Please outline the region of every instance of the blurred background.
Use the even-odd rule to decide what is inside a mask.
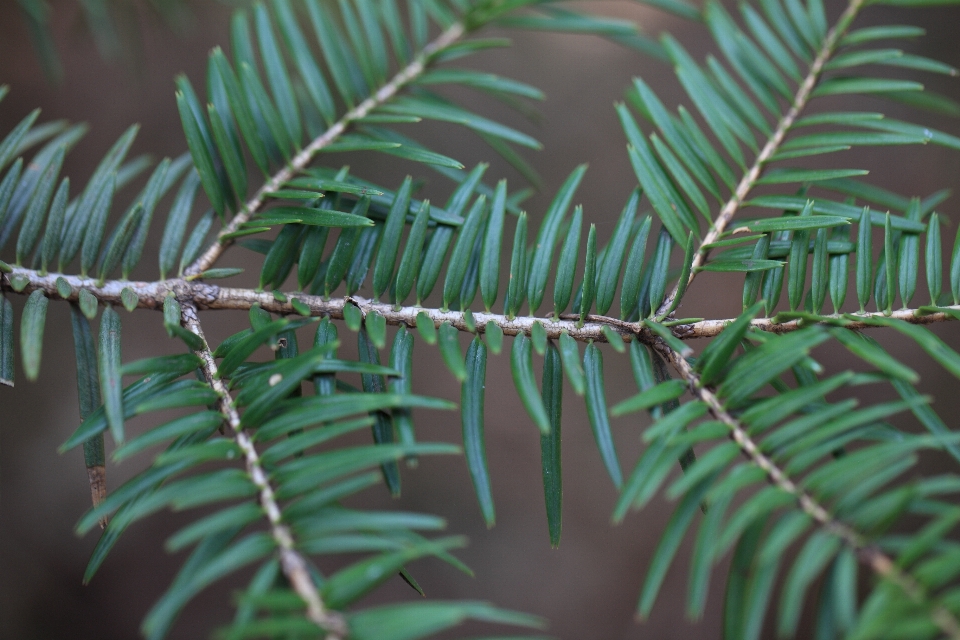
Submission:
[[[704,618],[690,621],[684,614],[690,539],[682,546],[649,620],[635,621],[634,612],[643,576],[673,506],[661,498],[615,527],[610,521],[617,494],[601,464],[580,399],[565,388],[563,424],[564,503],[562,542],[556,551],[549,546],[541,486],[538,435],[513,390],[506,354],[488,363],[486,407],[487,448],[497,510],[497,526],[485,529],[462,458],[423,459],[417,469],[403,470],[404,496],[394,501],[381,486],[365,493],[351,505],[430,512],[447,518],[449,533],[468,535],[471,544],[458,554],[477,574],[472,579],[432,559],[408,567],[430,598],[476,598],[546,617],[549,635],[566,640],[720,638],[725,561],[716,569]],[[120,541],[89,587],[80,582],[96,533],[78,539],[73,527],[90,502],[81,451],[58,455],[57,448],[78,424],[73,348],[66,305],[52,304],[49,310],[40,380],[28,385],[19,371],[17,389],[0,388],[0,637],[15,639],[65,638],[110,640],[136,637],[144,614],[170,583],[184,556],[165,553],[163,541],[195,515],[162,513],[134,526]],[[174,30],[137,1],[128,46],[119,59],[104,60],[74,0],[52,0],[52,32],[64,70],[59,85],[46,79],[15,1],[0,2],[0,83],[12,86],[0,109],[0,132],[7,132],[31,109],[42,106],[41,122],[59,118],[90,123],[91,131],[68,157],[64,173],[82,185],[113,141],[134,121],[143,125],[132,152],[175,157],[186,149],[173,95],[173,78],[181,71],[202,88],[207,53],[214,45],[228,45],[230,6],[209,0],[190,2],[190,12]],[[597,37],[491,30],[485,34],[512,37],[515,46],[471,57],[460,64],[523,80],[545,90],[547,99],[532,122],[480,94],[452,94],[470,107],[538,137],[545,149],[526,155],[543,177],[543,190],[525,204],[534,220],[540,220],[556,188],[578,163],[591,165],[576,199],[605,242],[635,182],[613,107],[633,77],[641,74],[671,107],[685,100],[667,65]],[[924,195],[960,184],[960,154],[929,145],[883,152],[834,154],[835,166],[869,168],[871,182],[906,195]],[[868,10],[858,24],[901,23],[922,25],[929,33],[912,50],[960,66],[957,32],[960,9],[935,9],[913,12],[881,7]],[[487,182],[506,176],[514,189],[524,180],[473,135],[453,126],[422,124],[405,131],[437,151],[454,156],[468,166],[490,161]],[[670,30],[701,59],[711,45],[705,29],[632,2],[589,2],[577,7],[638,22],[648,35]],[[171,638],[204,638],[231,617],[230,595],[250,578],[248,573],[215,584],[186,607]],[[741,278],[700,276],[687,293],[681,316],[724,318],[740,313]],[[894,355],[921,373],[923,391],[934,396],[936,409],[947,421],[960,412],[956,383],[911,345],[884,334],[881,339]],[[395,188],[407,172],[428,180],[420,195],[443,202],[451,184],[428,169],[369,154],[346,158],[355,175]],[[178,349],[163,332],[159,314],[122,312],[124,362]],[[457,400],[460,391],[433,348],[418,343],[413,391]],[[459,414],[417,413],[419,439],[460,442]],[[641,449],[639,435],[647,420],[630,417],[613,421],[621,463],[628,474]],[[626,359],[606,349],[606,395],[611,404],[636,392]],[[246,314],[217,311],[201,315],[213,344],[246,326]],[[858,110],[883,109],[892,116],[927,123],[957,135],[959,121],[864,100]],[[220,265],[248,267],[235,286],[255,286],[261,256],[233,248]],[[360,603],[368,605],[416,596],[398,577]],[[150,461],[142,456],[108,466],[108,487],[116,487]],[[154,280],[158,222],[136,278]],[[932,89],[958,99],[960,86],[955,78],[926,76],[922,79]],[[945,238],[952,239],[960,208],[955,197],[941,206]],[[842,356],[827,348],[815,354],[829,370],[845,365]],[[953,346],[960,345],[955,325],[933,328]],[[355,352],[352,333],[341,330],[345,353]],[[923,462],[925,472],[946,462],[932,455]],[[477,635],[495,630],[478,626],[457,633]],[[134,419],[128,428],[135,435],[148,424]],[[335,559],[321,569],[328,573],[348,559]],[[843,6],[831,0],[827,12],[837,16]],[[139,182],[118,199],[126,204]],[[23,300],[13,296],[18,318]]]

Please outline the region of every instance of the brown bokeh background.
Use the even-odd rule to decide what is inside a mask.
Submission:
[[[538,437],[512,389],[507,355],[488,363],[486,430],[498,525],[489,532],[483,525],[462,458],[423,459],[418,469],[404,472],[404,497],[394,502],[378,487],[351,504],[436,513],[448,519],[448,532],[469,535],[470,545],[458,555],[477,572],[473,579],[429,559],[409,567],[430,598],[476,598],[546,617],[549,635],[564,639],[719,638],[725,561],[716,570],[704,619],[689,621],[684,614],[690,539],[682,546],[650,619],[638,624],[633,616],[644,573],[672,507],[661,499],[616,527],[609,521],[617,495],[599,460],[580,400],[567,387],[564,405],[564,522],[561,549],[549,548],[540,480]],[[136,637],[141,618],[170,582],[185,554],[167,555],[162,542],[193,515],[162,513],[134,526],[118,544],[90,586],[81,586],[81,575],[96,535],[76,538],[72,528],[89,503],[81,451],[60,455],[55,450],[78,423],[72,343],[66,306],[54,303],[49,310],[40,380],[28,385],[19,371],[17,389],[0,388],[0,637],[14,639],[65,638],[110,640]],[[81,185],[107,148],[131,122],[143,124],[134,150],[159,157],[180,155],[185,148],[173,96],[173,76],[184,71],[201,88],[208,49],[228,42],[229,7],[209,1],[195,2],[193,27],[178,35],[144,12],[139,24],[140,51],[113,63],[100,58],[74,1],[55,1],[54,33],[66,72],[58,87],[45,80],[16,7],[10,0],[0,3],[0,80],[13,90],[0,106],[0,131],[7,131],[34,106],[43,107],[42,120],[61,118],[91,123],[92,131],[68,158],[65,172]],[[577,197],[604,242],[636,180],[626,159],[624,139],[612,108],[633,76],[643,75],[670,106],[685,101],[667,66],[594,36],[507,32],[516,41],[511,49],[487,52],[459,63],[528,81],[547,92],[539,120],[531,124],[491,99],[462,93],[469,106],[531,133],[544,143],[544,151],[527,155],[543,177],[544,190],[526,204],[535,221],[541,217],[551,195],[574,166],[587,161],[591,167]],[[834,154],[829,166],[870,168],[871,182],[908,195],[924,195],[958,182],[960,154],[929,146]],[[938,9],[915,12],[876,7],[857,24],[902,23],[925,25],[929,36],[913,44],[916,50],[960,66],[956,37],[960,10]],[[456,127],[424,124],[408,130],[424,143],[469,165],[489,160],[488,182],[503,176],[520,185],[520,177],[473,136]],[[230,596],[249,573],[216,584],[187,606],[171,638],[204,638],[231,617]],[[594,2],[583,6],[604,14],[637,20],[649,34],[670,30],[700,57],[710,49],[705,29],[629,2]],[[703,275],[690,287],[682,313],[686,316],[731,317],[740,311],[740,278]],[[923,390],[934,396],[940,415],[950,418],[960,409],[955,383],[910,344],[885,335],[890,352],[923,374]],[[365,154],[348,158],[355,174],[393,186],[408,172],[428,180],[423,193],[438,202],[450,192],[449,183],[424,168]],[[162,332],[159,316],[143,311],[123,315],[124,361],[176,350]],[[434,349],[417,344],[415,392],[456,399],[459,391]],[[460,442],[459,415],[420,413],[418,425],[420,439]],[[615,402],[633,393],[627,360],[605,348],[607,400]],[[640,450],[636,417],[613,421],[622,466],[628,474]],[[201,316],[214,343],[245,325],[245,315],[211,311]],[[857,109],[882,108],[893,116],[922,121],[956,134],[958,122],[864,99]],[[367,605],[413,597],[410,589],[396,578],[362,602]],[[245,283],[255,285],[259,256],[239,249],[228,252],[223,266],[246,265]],[[108,482],[114,488],[149,462],[142,456],[108,468]],[[158,221],[137,278],[154,279]],[[945,219],[944,238],[952,238],[959,218],[956,197],[940,207]],[[958,99],[957,79],[924,76],[929,87]],[[843,355],[825,348],[816,353],[828,368],[842,367]],[[960,344],[954,325],[934,329],[954,346]],[[925,470],[940,469],[945,462],[934,455],[924,461]],[[350,333],[341,331],[346,353],[354,349]],[[129,432],[141,432],[148,423],[134,419]],[[831,16],[840,12],[839,2],[829,2]],[[469,630],[476,635],[494,631],[480,626]],[[921,275],[918,300],[926,295]],[[335,558],[325,571],[343,563]]]

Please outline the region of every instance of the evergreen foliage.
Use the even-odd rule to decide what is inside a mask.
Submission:
[[[960,234],[945,265],[937,209],[946,193],[906,198],[864,181],[865,169],[812,169],[810,159],[855,147],[936,144],[960,151],[956,136],[875,113],[817,110],[822,95],[869,94],[956,115],[960,106],[912,81],[887,78],[882,66],[958,75],[945,64],[889,47],[917,30],[898,25],[855,28],[865,0],[851,0],[834,21],[821,0],[763,0],[738,6],[739,17],[714,0],[698,8],[681,0],[649,0],[651,5],[704,24],[720,55],[699,62],[669,35],[653,41],[629,24],[540,3],[487,0],[273,0],[234,14],[229,51],[214,49],[201,90],[180,76],[175,96],[189,153],[155,165],[128,155],[137,127],[120,136],[84,186],[60,175],[65,156],[85,132],[83,125],[38,124],[35,111],[0,140],[0,381],[12,387],[17,349],[28,381],[39,374],[48,302],[68,302],[74,335],[80,423],[61,449],[83,448],[94,505],[77,524],[80,533],[103,527],[84,579],[91,580],[127,527],[158,510],[217,506],[167,540],[168,550],[193,549],[171,586],[143,620],[144,636],[163,638],[188,600],[213,582],[246,566],[256,569],[223,636],[392,640],[427,637],[469,619],[536,629],[543,621],[483,603],[427,601],[358,609],[353,603],[397,573],[419,590],[407,566],[428,555],[470,572],[452,552],[464,539],[434,534],[444,523],[430,514],[349,510],[340,500],[377,484],[399,495],[404,467],[421,456],[464,454],[483,518],[492,527],[496,516],[483,436],[487,353],[508,349],[515,388],[540,437],[549,544],[562,542],[561,406],[564,383],[584,401],[599,455],[619,496],[614,521],[662,494],[676,504],[639,594],[637,615],[648,616],[685,535],[694,538],[686,611],[700,616],[716,563],[729,555],[723,637],[757,638],[768,615],[783,637],[793,637],[809,600],[817,638],[960,638],[960,553],[950,536],[960,519],[958,474],[918,475],[915,463],[925,450],[940,450],[960,463],[960,438],[915,388],[919,377],[861,330],[876,327],[901,333],[951,374],[960,378],[960,356],[923,325],[960,318]],[[529,193],[427,148],[390,126],[436,119],[461,125],[529,177],[536,177],[517,149],[539,147],[536,139],[439,96],[433,85],[453,84],[482,89],[510,103],[542,97],[537,88],[449,63],[499,43],[476,33],[491,23],[521,28],[598,33],[671,63],[690,104],[671,111],[641,77],[616,107],[637,181],[606,245],[573,200],[587,167],[573,169],[538,224],[522,210]],[[336,163],[342,151],[370,151],[426,165],[458,185],[444,204],[418,199],[413,176],[396,185],[374,185]],[[743,273],[743,314],[727,321],[676,317],[689,282],[716,272]],[[155,310],[182,353],[123,362],[121,307]],[[418,340],[436,348],[462,392],[455,401],[412,394],[413,344]],[[636,466],[623,470],[611,436],[610,417],[643,411],[652,416]],[[413,410],[448,411],[460,408],[463,446],[417,440]],[[231,247],[264,255],[256,291],[223,286],[237,271],[216,266],[221,254]],[[605,397],[604,358],[629,358],[639,392],[612,407]],[[198,310],[248,311],[250,328],[209,345]],[[123,485],[106,491],[106,432],[116,461],[151,449],[152,463]],[[869,370],[825,373],[814,351],[829,342]],[[156,281],[130,281],[151,232],[161,237]],[[187,411],[127,439],[126,419],[173,408]],[[863,384],[890,386],[892,400],[862,408],[850,395]],[[324,573],[325,556],[350,552],[367,556],[336,573]],[[130,203],[115,203],[114,193],[143,174],[144,187]],[[336,438],[368,428],[370,445],[342,446]],[[27,296],[16,337],[11,296]],[[888,419],[906,411],[919,428],[902,430]],[[40,27],[42,2],[20,1]],[[339,355],[341,344],[356,340],[358,360]],[[697,358],[685,340],[711,338]],[[921,7],[925,0],[875,2]],[[464,355],[459,334],[472,334]]]

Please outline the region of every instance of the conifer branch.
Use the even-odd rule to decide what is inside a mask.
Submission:
[[[878,576],[899,586],[908,597],[922,605],[927,598],[925,591],[915,578],[901,569],[894,560],[877,547],[868,543],[864,537],[848,525],[835,519],[826,508],[788,476],[775,462],[765,455],[740,422],[726,411],[722,402],[710,389],[702,386],[699,375],[685,358],[659,340],[653,347],[673,365],[687,383],[692,394],[707,405],[711,414],[730,429],[730,437],[739,447],[744,456],[763,471],[772,485],[795,498],[801,510],[825,530],[836,536],[857,555],[861,562],[870,567]],[[931,616],[936,625],[951,639],[960,640],[960,622],[951,612],[941,605],[930,607]]]
[[[511,256],[503,249],[505,210],[516,205],[503,180],[488,203],[491,190],[481,183],[483,166],[462,180],[447,212],[466,224],[429,231],[430,209],[426,202],[408,228],[412,177],[398,191],[380,228],[341,230],[334,251],[324,260],[328,231],[342,213],[290,216],[269,208],[274,196],[307,204],[338,189],[304,178],[327,151],[374,147],[392,135],[365,126],[431,119],[464,123],[525,173],[507,141],[536,147],[536,140],[417,90],[401,105],[410,83],[448,83],[531,98],[540,93],[522,83],[470,70],[432,69],[434,61],[488,46],[481,41],[454,44],[474,29],[526,3],[455,2],[398,8],[344,0],[334,12],[307,0],[317,41],[305,43],[292,8],[281,2],[256,7],[254,48],[246,15],[238,14],[233,28],[236,73],[219,51],[211,59],[206,106],[183,78],[176,100],[191,154],[159,164],[132,206],[107,236],[113,193],[143,166],[125,159],[134,133],[124,134],[71,205],[67,180],[56,189],[63,157],[76,131],[33,128],[36,111],[0,142],[0,225],[0,245],[18,234],[15,267],[0,261],[0,383],[13,385],[15,317],[6,293],[31,294],[20,320],[20,346],[27,379],[37,379],[48,299],[76,302],[86,318],[95,319],[98,304],[180,312],[163,318],[170,333],[185,338],[192,352],[122,364],[118,316],[105,311],[97,355],[88,321],[73,310],[79,386],[104,391],[80,392],[82,422],[68,444],[91,443],[109,428],[124,457],[174,438],[149,471],[101,502],[93,466],[94,506],[79,528],[116,513],[87,570],[90,577],[125,526],[159,509],[247,496],[248,503],[171,538],[171,550],[204,539],[184,570],[145,625],[163,635],[193,591],[270,553],[230,634],[301,632],[327,640],[386,635],[425,636],[441,627],[409,628],[416,606],[346,615],[355,599],[409,559],[436,551],[432,541],[391,555],[410,532],[384,513],[358,520],[357,531],[384,531],[383,543],[320,540],[328,510],[361,484],[346,484],[295,510],[286,503],[324,483],[322,469],[353,460],[381,466],[392,493],[400,491],[395,460],[453,446],[416,444],[408,406],[440,407],[450,403],[411,394],[413,337],[398,329],[387,369],[379,365],[388,326],[418,328],[427,343],[437,327],[439,349],[460,382],[465,457],[485,519],[494,521],[483,428],[487,344],[495,351],[502,335],[516,336],[511,361],[517,392],[540,431],[550,543],[558,541],[561,522],[560,399],[564,376],[584,399],[598,448],[621,496],[616,513],[648,503],[679,457],[685,477],[666,492],[684,497],[665,534],[641,596],[641,614],[651,608],[677,546],[701,504],[713,504],[697,538],[688,611],[702,611],[712,564],[735,542],[734,565],[754,595],[730,600],[728,636],[762,623],[775,581],[783,583],[780,634],[795,633],[806,592],[822,576],[820,625],[859,635],[917,628],[960,640],[959,587],[929,578],[926,566],[959,564],[938,545],[957,523],[949,502],[930,499],[936,488],[901,500],[902,472],[916,461],[913,449],[947,445],[948,430],[911,384],[919,377],[872,343],[838,330],[894,325],[956,375],[958,354],[915,325],[960,319],[960,304],[941,306],[944,276],[939,217],[933,212],[926,227],[926,275],[932,305],[894,311],[896,275],[905,306],[915,296],[923,218],[941,197],[895,201],[888,191],[854,180],[863,170],[772,169],[782,160],[865,145],[931,142],[960,149],[957,137],[893,119],[881,125],[841,112],[800,120],[816,94],[898,92],[923,89],[919,83],[883,78],[825,78],[828,70],[887,63],[957,75],[950,66],[891,49],[863,50],[865,42],[916,35],[908,26],[846,34],[868,0],[848,0],[831,28],[821,0],[761,0],[764,14],[742,6],[749,35],[713,0],[701,9],[673,0],[652,4],[706,22],[729,65],[710,59],[703,70],[675,40],[663,41],[680,79],[722,149],[713,146],[681,107],[679,124],[644,82],[637,81],[638,110],[662,132],[645,137],[626,105],[617,105],[638,180],[664,226],[650,261],[645,260],[652,217],[636,218],[641,191],[634,192],[607,247],[599,251],[591,224],[577,314],[565,314],[576,280],[583,216],[579,207],[560,238],[582,167],[570,175],[530,247],[526,217],[520,216]],[[770,310],[782,294],[782,272],[786,270],[791,311],[756,319],[760,303],[736,319],[681,318],[674,312],[699,270],[753,272]],[[851,371],[822,381],[819,370],[794,368],[798,390],[780,386],[782,375],[829,337],[883,373],[904,399],[859,410],[824,400],[833,390],[865,379]],[[141,258],[154,208],[187,170],[170,211],[160,251],[160,277],[172,272],[201,184],[215,211],[232,213],[204,252],[212,211],[192,231],[177,277],[151,282],[105,279],[122,265],[125,279]],[[815,213],[837,213],[833,219],[792,218],[800,197],[757,200],[756,186],[808,182],[906,212],[904,217],[886,215],[883,268],[873,263],[870,210],[820,206]],[[219,286],[232,270],[210,270],[234,241],[260,223],[284,229],[267,252],[258,289]],[[315,350],[302,354],[281,334],[306,322],[270,321],[269,316],[339,319],[356,332],[363,317],[359,362],[329,358],[337,327],[319,322]],[[647,448],[626,484],[618,463],[608,416],[647,409],[654,418]],[[614,407],[607,406],[600,342],[633,341],[630,356],[640,393]],[[743,246],[708,264],[744,206],[774,206],[785,215],[750,229],[766,234],[751,255]],[[939,532],[913,532],[909,552],[877,536],[892,498],[898,514],[947,512]],[[881,420],[907,406],[934,436],[859,449]],[[627,43],[617,24],[547,8],[512,24],[606,34]],[[198,317],[202,310],[251,310],[252,332],[239,332],[212,351]],[[347,551],[385,551],[372,565],[360,563],[318,587],[312,556]],[[201,464],[242,454],[245,467],[228,470],[244,493],[222,494],[223,477],[203,474],[169,483],[182,469],[166,463]],[[371,425],[378,446],[399,433],[397,448],[323,451],[305,454],[335,435]],[[123,418],[175,407],[201,410],[131,440],[124,440]],[[856,255],[858,314],[820,315],[828,283],[835,309],[843,306],[850,255]],[[441,611],[446,616],[531,625],[531,619],[460,604]],[[855,559],[870,570],[890,611],[858,596]],[[479,288],[485,308],[494,306],[508,256],[512,283],[503,314],[469,310]],[[845,130],[803,139],[791,134],[804,123],[877,129],[870,135]],[[555,247],[562,241],[552,314],[535,317],[550,279]],[[777,563],[768,563],[814,529],[784,583]],[[447,263],[442,306],[403,306],[417,283],[417,300],[427,300]],[[362,394],[337,393],[340,371],[364,377]],[[747,501],[727,520],[727,508],[749,484],[768,505]],[[829,230],[852,218],[861,220],[857,242]],[[949,289],[958,300],[959,237],[949,268]],[[696,360],[684,340],[721,336]],[[49,264],[70,264],[79,254],[82,276],[46,272]],[[326,295],[277,291],[296,265],[298,286]],[[270,363],[255,360],[267,339],[285,346]],[[671,251],[683,245],[683,270],[671,289]],[[256,548],[227,545],[251,524]],[[802,304],[811,245],[814,255],[810,305]],[[544,355],[542,391],[534,376],[531,348]],[[853,441],[859,454],[835,461],[828,452]],[[636,322],[607,316],[622,278],[620,313]],[[16,155],[56,134],[28,164]],[[372,299],[344,293],[358,291],[372,267]],[[304,137],[302,114],[311,132],[319,114],[327,131]],[[690,443],[718,443],[696,461]],[[465,358],[457,343],[458,330],[473,339]],[[714,219],[700,184],[720,203]],[[328,430],[350,411],[365,417]],[[248,158],[264,171],[258,179],[247,172]],[[697,213],[710,223],[700,243]],[[772,528],[761,515],[786,515]],[[300,393],[312,377],[317,395]],[[209,549],[219,555],[198,571]],[[515,317],[528,298],[531,315]],[[872,294],[880,311],[865,313]],[[567,338],[588,343],[586,354]],[[125,374],[142,376],[124,388]],[[680,373],[671,381],[665,360]],[[782,397],[766,397],[770,383]]]
[[[181,300],[181,319],[184,327],[203,340],[204,348],[195,352],[201,359],[203,375],[207,383],[219,395],[218,408],[231,430],[235,441],[245,456],[247,473],[259,492],[259,502],[269,522],[271,535],[278,547],[281,568],[291,586],[306,604],[306,617],[326,631],[325,640],[340,640],[346,636],[346,623],[338,614],[327,610],[310,574],[306,560],[295,548],[291,531],[281,520],[281,509],[252,439],[244,432],[239,416],[224,380],[218,376],[216,363],[207,343],[197,315],[197,309],[190,300]]]
[[[863,6],[865,0],[852,0],[827,36],[818,54],[810,65],[809,70],[799,87],[789,110],[782,118],[751,166],[742,177],[733,194],[721,209],[708,232],[701,242],[693,259],[689,277],[686,283],[688,287],[709,255],[709,245],[718,241],[735,215],[740,209],[759,179],[766,163],[772,159],[811,98],[814,89],[839,42]],[[680,288],[679,282],[665,299],[655,315],[660,316],[669,310],[677,295]]]
[[[418,56],[372,95],[349,111],[327,130],[304,147],[287,165],[268,180],[218,234],[217,238],[183,273],[188,276],[198,274],[212,267],[225,250],[234,241],[229,236],[237,231],[263,206],[267,194],[276,190],[309,165],[316,155],[344,134],[352,122],[364,117],[396,95],[404,86],[414,80],[425,71],[430,57],[450,45],[463,36],[466,30],[462,23],[456,22],[434,40],[425,46]]]

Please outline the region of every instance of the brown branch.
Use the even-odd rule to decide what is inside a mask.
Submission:
[[[931,324],[956,319],[956,316],[944,311],[929,313],[923,309],[906,308],[894,311],[890,315],[880,311],[874,312],[846,314],[835,314],[820,316],[823,320],[822,324],[834,324],[853,330],[876,328],[876,325],[857,319],[886,318],[893,318],[913,324]],[[736,319],[706,320],[684,325],[679,325],[673,328],[674,334],[681,339],[707,338],[719,335],[729,323]],[[751,323],[753,328],[766,332],[780,334],[788,333],[816,323],[797,319],[779,322],[775,318],[756,318]],[[938,308],[949,309],[960,315],[960,304]]]
[[[752,166],[747,170],[728,201],[723,206],[709,231],[703,239],[694,257],[687,285],[691,283],[698,273],[698,269],[705,263],[710,251],[706,246],[718,241],[760,177],[765,164],[771,160],[808,102],[826,64],[834,52],[838,43],[864,4],[864,0],[852,0],[839,19],[836,25],[828,34],[819,53],[811,64],[808,72],[799,87],[789,110],[781,119],[773,133],[756,158]],[[679,283],[662,303],[656,315],[664,314],[671,306],[679,290]]]
[[[267,193],[275,191],[307,166],[320,151],[331,144],[344,133],[352,122],[362,118],[397,94],[400,89],[423,73],[430,57],[462,37],[465,32],[464,24],[458,22],[454,24],[424,48],[416,58],[373,94],[348,112],[325,132],[307,145],[281,170],[270,178],[220,232],[217,238],[204,252],[201,256],[185,269],[184,274],[188,276],[201,273],[212,267],[223,252],[233,241],[228,235],[234,233],[256,213],[264,203]]]
[[[99,283],[92,279],[55,273],[41,274],[37,271],[13,266],[10,274],[0,274],[0,289],[14,291],[12,282],[18,279],[27,283],[19,292],[26,295],[39,288],[52,298],[78,302],[81,289],[86,291],[105,304],[122,304],[122,290],[128,289],[137,295],[137,308],[161,310],[166,296],[171,293],[203,310],[248,310],[255,305],[278,315],[298,315],[291,301],[296,299],[308,308],[311,316],[342,319],[344,304],[355,304],[365,314],[374,311],[383,315],[389,325],[415,327],[418,314],[425,313],[438,328],[445,321],[462,331],[471,331],[463,312],[416,306],[396,306],[355,296],[327,299],[323,297],[293,292],[283,294],[281,299],[270,292],[224,287],[203,282],[178,279],[153,282],[114,280]],[[653,337],[641,322],[633,323],[603,315],[588,315],[582,327],[574,319],[524,316],[510,318],[504,314],[471,312],[478,333],[484,333],[487,322],[493,322],[507,335],[530,334],[535,323],[540,323],[549,338],[556,339],[563,332],[578,341],[608,342],[602,328],[610,327],[628,341],[638,335],[643,342],[654,343]],[[825,323],[838,324],[857,330],[876,327],[856,318],[894,318],[914,324],[929,324],[953,320],[954,316],[945,311],[928,313],[920,309],[900,309],[888,315],[880,312],[822,316]],[[709,319],[671,327],[675,336],[683,340],[713,337],[721,333],[734,319]],[[776,323],[776,318],[759,318],[752,321],[753,328],[772,333],[789,333],[805,326],[799,319]],[[943,307],[960,314],[960,305]],[[58,282],[69,293],[61,298]]]
[[[340,640],[346,637],[347,629],[345,620],[338,614],[327,610],[309,572],[306,560],[295,548],[291,531],[281,520],[281,511],[274,492],[253,441],[243,430],[238,413],[227,388],[225,380],[217,376],[217,365],[207,343],[197,315],[197,309],[189,299],[181,301],[182,325],[203,340],[205,347],[195,352],[203,361],[202,368],[206,382],[219,394],[218,408],[232,431],[234,439],[244,454],[248,476],[259,490],[259,502],[269,522],[271,535],[278,547],[281,569],[293,588],[306,604],[306,617],[326,631],[326,640]]]

